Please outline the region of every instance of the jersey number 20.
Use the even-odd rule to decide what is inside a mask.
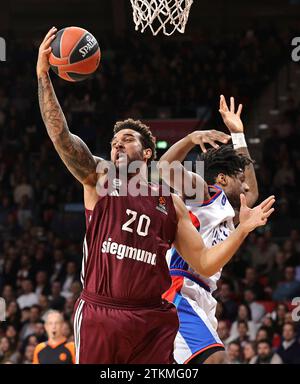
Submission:
[[[139,216],[138,221],[137,227],[136,231],[138,235],[143,236],[147,236],[150,223],[150,218],[146,215],[143,214]],[[131,233],[133,233],[133,227],[132,229],[133,224],[137,219],[137,213],[138,212],[127,209],[126,212],[127,215],[130,216],[129,220],[125,222],[122,226],[122,230],[127,231]]]

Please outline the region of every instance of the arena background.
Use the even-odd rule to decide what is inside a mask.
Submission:
[[[0,293],[7,303],[6,321],[0,324],[0,363],[30,363],[35,344],[45,339],[42,317],[49,308],[63,310],[65,317],[65,334],[72,341],[70,315],[81,288],[79,280],[84,222],[81,186],[70,176],[53,149],[41,119],[38,106],[35,67],[39,43],[50,27],[80,26],[92,32],[99,42],[102,53],[101,67],[92,79],[76,84],[70,84],[52,75],[56,91],[72,131],[82,137],[96,156],[108,157],[112,126],[116,120],[128,117],[139,118],[149,123],[158,141],[158,156],[174,141],[195,129],[224,129],[218,111],[219,95],[233,96],[244,105],[243,119],[250,153],[255,160],[261,200],[270,194],[276,194],[276,211],[267,227],[252,233],[231,263],[225,267],[215,296],[218,301],[219,334],[228,347],[231,363],[248,363],[251,352],[245,351],[248,340],[252,341],[255,354],[255,341],[268,338],[275,354],[280,348],[283,363],[300,363],[298,310],[291,300],[300,295],[300,205],[298,192],[300,185],[300,64],[291,62],[291,38],[300,35],[300,1],[250,1],[200,0],[193,3],[185,35],[176,33],[171,37],[160,36],[154,37],[148,32],[143,35],[135,31],[129,1],[122,0],[104,1],[86,0],[60,1],[58,6],[47,0],[12,0],[5,6],[1,4],[0,23],[0,36],[6,38],[7,62],[0,62]],[[285,323],[294,324],[286,333],[295,332],[296,343],[293,353],[286,355],[281,347],[287,336],[282,329]],[[33,290],[38,304],[30,308],[19,308],[20,296]],[[242,307],[246,300],[249,307]]]

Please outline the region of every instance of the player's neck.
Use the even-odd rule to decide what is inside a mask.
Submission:
[[[63,336],[58,336],[60,337],[50,338],[48,339],[48,343],[51,347],[52,346],[58,345],[62,343],[67,339]]]
[[[147,180],[148,173],[148,169],[147,164],[146,162],[139,162],[139,167],[136,168],[136,172],[132,173],[129,174],[132,175],[138,175],[143,179]]]
[[[148,171],[146,163],[144,167],[143,165],[140,169],[139,167],[136,172],[129,172],[124,173],[121,171],[119,169],[116,175],[120,180],[126,180],[128,181],[134,177],[137,178],[140,184],[148,184]]]
[[[218,187],[222,189],[223,190],[224,190],[223,186],[219,183],[217,182],[216,181],[213,185]]]

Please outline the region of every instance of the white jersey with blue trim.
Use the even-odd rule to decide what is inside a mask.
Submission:
[[[234,225],[233,220],[235,213],[224,192],[219,186],[214,185],[208,187],[211,198],[203,203],[192,203],[186,207],[189,211],[192,222],[201,235],[206,246],[209,248],[225,240],[234,229]],[[170,270],[170,274],[174,276],[184,276],[197,283],[208,291],[213,292],[217,287],[217,282],[221,275],[221,269],[219,272],[208,278],[203,277],[194,271],[181,257],[178,253],[175,248],[173,248],[167,252],[167,260]]]

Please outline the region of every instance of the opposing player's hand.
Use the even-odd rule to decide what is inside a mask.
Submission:
[[[50,67],[49,60],[49,56],[51,51],[51,47],[50,45],[51,43],[54,39],[56,35],[57,29],[53,26],[48,32],[45,37],[40,46],[39,49],[37,64],[36,71],[37,69],[37,76],[39,77],[42,73],[46,73],[48,72]]]
[[[240,194],[240,203],[241,201],[239,220],[240,218],[240,224],[247,233],[251,232],[256,228],[260,226],[266,225],[269,216],[273,213],[274,209],[272,207],[275,201],[275,197],[271,196],[266,199],[260,204],[252,209],[247,206],[245,194]]]
[[[235,102],[234,97],[230,97],[230,109],[228,108],[225,97],[222,94],[220,97],[220,104],[219,111],[222,117],[224,123],[228,128],[231,133],[239,133],[244,132],[244,129],[242,121],[240,117],[241,116],[242,108],[243,108],[242,104],[239,104],[237,112],[235,112]]]
[[[220,131],[214,130],[206,130],[202,131],[195,131],[189,135],[193,143],[200,146],[202,151],[205,152],[207,151],[205,144],[209,144],[213,147],[217,149],[220,146],[216,143],[219,142],[225,144],[231,139],[231,136],[224,133]]]

